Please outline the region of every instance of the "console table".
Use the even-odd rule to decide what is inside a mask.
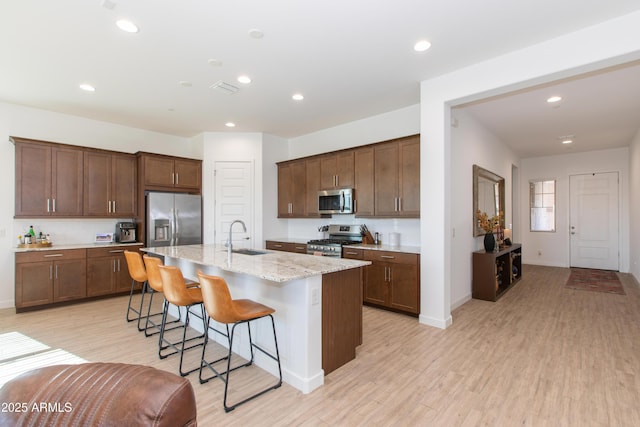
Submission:
[[[484,250],[480,250],[473,253],[473,258],[472,297],[478,299],[490,301],[495,301],[520,280],[522,276],[522,266],[521,257],[522,245],[515,243],[510,246],[500,247],[497,252],[487,252]]]

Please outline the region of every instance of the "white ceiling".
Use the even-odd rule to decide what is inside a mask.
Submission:
[[[522,158],[563,154],[623,147],[628,146],[640,127],[640,61],[620,66],[497,97],[462,107],[515,151]],[[550,104],[545,101],[552,96],[562,96],[561,102]],[[564,146],[560,141],[570,135],[573,143]]]
[[[454,1],[418,0],[350,0],[346,1],[274,0],[112,0],[114,9],[104,8],[102,0],[4,1],[0,11],[0,100],[9,102],[187,137],[207,131],[230,131],[223,125],[230,120],[237,124],[235,131],[268,133],[288,138],[418,103],[420,81],[640,9],[637,0],[596,1],[574,0],[458,0]],[[614,96],[596,92],[597,102],[591,102],[594,85],[575,80],[558,87],[567,95],[560,108],[535,110],[539,95],[545,97],[549,88],[472,106],[469,110],[506,141],[523,145],[514,148],[527,157],[553,134],[575,133],[577,140],[586,143],[593,134],[619,145],[630,134],[629,119],[638,123],[638,93],[619,89]],[[594,127],[602,112],[589,112],[589,107],[603,106],[610,98],[609,111],[617,105],[635,105],[635,118],[619,110],[605,128]],[[123,33],[114,22],[123,16],[140,25],[138,34]],[[208,88],[219,79],[241,88],[236,94],[227,95]],[[432,49],[422,53],[413,52],[413,44],[424,37],[432,43]],[[245,86],[235,81],[239,74],[251,75],[253,82]],[[93,93],[82,92],[77,86],[86,81],[98,89]],[[265,37],[256,40],[248,35],[250,29],[261,29]],[[303,102],[293,101],[290,96],[297,91],[306,96]],[[638,90],[638,69],[629,72]],[[208,64],[210,58],[222,61],[221,67]],[[604,85],[605,76],[593,76],[602,80],[594,88]],[[180,80],[191,82],[190,88],[179,85]],[[622,103],[613,98],[626,97]]]

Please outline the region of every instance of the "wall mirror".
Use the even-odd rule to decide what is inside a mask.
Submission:
[[[479,166],[474,164],[473,167],[473,223],[474,237],[486,234],[478,224],[477,211],[486,212],[489,217],[495,216],[500,212],[505,210],[505,179]]]

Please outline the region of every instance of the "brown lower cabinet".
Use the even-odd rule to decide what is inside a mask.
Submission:
[[[298,243],[286,242],[267,240],[265,244],[265,248],[269,250],[276,250],[288,252],[307,254],[307,245],[303,243]]]
[[[131,282],[124,254],[124,249],[137,250],[138,246],[111,246],[100,248],[32,251],[15,253],[15,304],[17,312],[63,302],[78,301],[92,297],[115,295],[131,291]]]
[[[86,297],[86,252],[84,248],[75,250],[47,251],[20,253],[16,254],[15,303],[17,309],[80,299]]]
[[[364,268],[363,291],[363,302],[368,305],[417,316],[420,312],[420,255],[416,254],[390,251],[354,249],[345,246],[343,250],[343,258],[371,260],[372,264]]]
[[[95,248],[87,249],[87,297],[105,295],[130,290],[131,282],[125,257],[124,256],[124,248]]]

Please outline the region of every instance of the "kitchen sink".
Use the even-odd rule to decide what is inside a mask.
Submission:
[[[268,252],[258,250],[243,248],[239,249],[233,249],[232,252],[235,253],[247,255],[260,255],[265,254]]]

